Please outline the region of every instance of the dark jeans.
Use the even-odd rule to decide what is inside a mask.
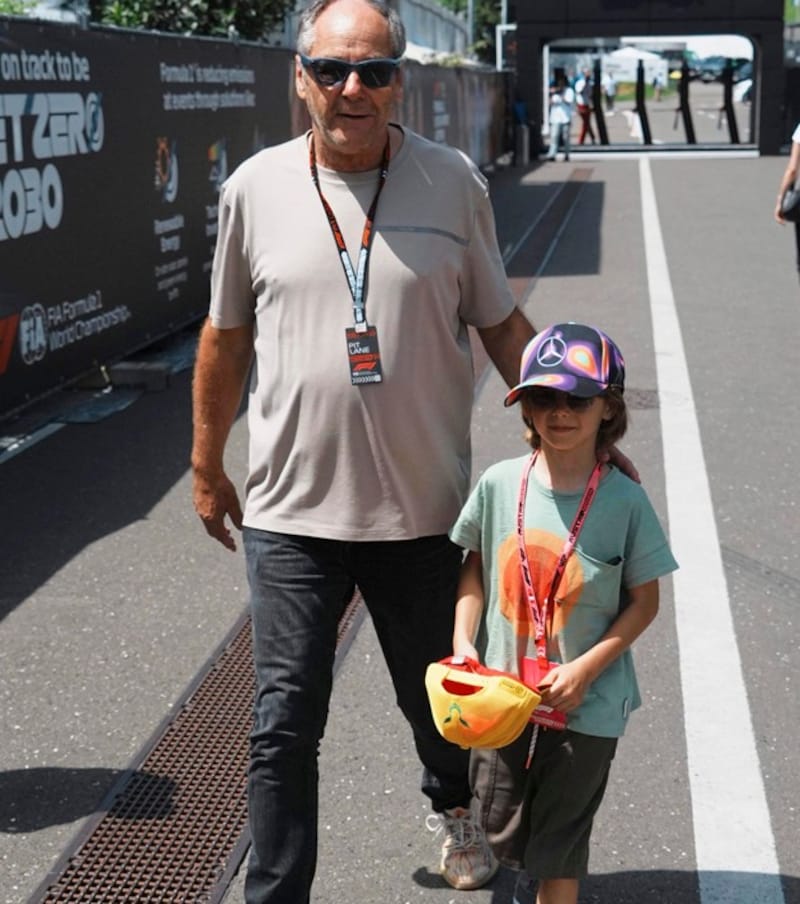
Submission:
[[[434,726],[424,686],[426,664],[450,654],[460,552],[445,535],[398,542],[343,542],[265,532],[246,528],[243,535],[252,605],[254,656],[257,682],[248,792],[252,846],[245,891],[246,904],[307,904],[316,863],[318,804],[318,749],[327,719],[338,623],[356,585],[365,599],[392,678],[398,703],[411,727],[423,770],[422,788],[436,811],[469,803],[468,753],[442,739]]]
[[[800,222],[796,222],[794,225],[795,234],[796,254],[796,264],[799,274],[800,272]]]

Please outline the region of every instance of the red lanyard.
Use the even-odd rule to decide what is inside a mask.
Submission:
[[[538,452],[533,452],[524,470],[521,482],[517,516],[517,535],[522,578],[535,629],[535,640],[538,656],[547,659],[547,633],[548,611],[565,571],[568,560],[573,551],[591,505],[594,500],[599,483],[603,464],[598,462],[591,474],[571,527],[570,531],[556,565],[547,596],[540,605],[537,600],[533,584],[525,541],[525,533],[524,516],[529,476],[534,465]]]
[[[355,328],[359,332],[364,332],[368,328],[365,313],[365,285],[368,259],[373,235],[374,220],[379,198],[387,178],[390,156],[390,144],[388,138],[385,146],[381,162],[378,186],[367,215],[362,234],[357,274],[354,270],[342,233],[332,209],[322,192],[317,168],[313,136],[309,145],[309,163],[312,179],[316,187],[331,228],[353,300]]]

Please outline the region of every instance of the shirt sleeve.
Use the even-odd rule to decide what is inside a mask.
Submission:
[[[653,508],[645,492],[641,490],[637,505],[632,514],[630,530],[626,546],[625,563],[623,569],[623,583],[626,588],[632,588],[669,574],[679,567],[670,550],[666,536]]]
[[[244,237],[245,232],[241,206],[237,201],[237,194],[227,181],[222,187],[219,199],[218,234],[213,261],[211,279],[211,296],[209,316],[213,325],[221,329],[228,329],[247,325],[253,321],[255,314],[255,297],[252,286],[251,270]]]
[[[449,534],[451,541],[466,550],[477,552],[482,551],[482,530],[484,503],[483,481],[479,481],[469,496]]]

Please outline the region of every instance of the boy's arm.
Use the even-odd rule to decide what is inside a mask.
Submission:
[[[482,558],[478,552],[468,551],[460,571],[453,637],[453,653],[457,656],[468,656],[477,660],[478,656],[474,643],[483,611],[484,603]]]
[[[659,607],[659,588],[657,579],[629,589],[630,602],[618,616],[601,639],[591,648],[571,662],[556,666],[548,675],[546,681],[548,685],[543,696],[543,702],[562,712],[568,713],[580,705],[588,688],[610,664],[629,648],[655,618]]]

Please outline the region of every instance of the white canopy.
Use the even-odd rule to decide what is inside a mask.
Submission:
[[[668,84],[668,63],[658,54],[630,46],[626,46],[604,55],[601,59],[601,65],[604,76],[612,75],[617,82],[636,82],[639,60],[643,62],[645,83],[650,85],[658,75],[664,87]]]
[[[661,58],[659,54],[631,46],[626,46],[611,52],[607,56],[615,60],[625,60],[629,59],[640,60],[660,60]]]

